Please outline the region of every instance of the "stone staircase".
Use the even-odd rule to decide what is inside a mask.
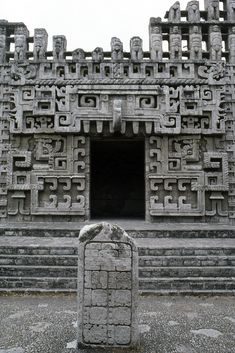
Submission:
[[[171,248],[159,248],[155,249],[139,248],[139,288],[142,292],[149,293],[153,292],[160,293],[187,293],[191,294],[196,293],[206,294],[208,293],[221,294],[226,293],[235,294],[235,248],[212,248],[205,249],[199,248],[195,247]]]
[[[11,292],[9,291],[30,292],[44,291],[47,292],[72,292],[76,291],[77,285],[77,251],[76,247],[49,247],[38,246],[40,247],[26,246],[22,247],[16,246],[2,246],[0,249],[0,291]]]
[[[221,239],[180,239],[164,238],[160,239],[136,238],[139,251],[139,287],[140,293],[172,294],[176,293],[183,294],[235,294],[235,240],[231,238]],[[0,237],[0,292],[75,292],[77,287],[77,238],[63,238],[17,237]]]

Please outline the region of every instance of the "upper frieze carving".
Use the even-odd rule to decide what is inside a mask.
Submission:
[[[0,20],[0,65],[3,64],[52,61],[61,63],[66,62],[91,62],[100,63],[106,61],[118,63],[123,62],[127,63],[132,62],[136,63],[146,61],[152,62],[169,61],[191,61],[200,60],[223,61],[233,64],[235,63],[235,29],[235,0],[204,0],[204,10],[200,9],[198,0],[190,0],[184,10],[180,6],[180,1],[175,1],[166,14],[164,20],[158,17],[151,17],[149,25],[149,51],[143,51],[143,40],[137,35],[130,39],[130,46],[128,51],[124,47],[121,39],[113,37],[110,44],[110,51],[105,51],[102,47],[97,47],[87,53],[81,48],[70,50],[67,49],[67,41],[65,35],[53,35],[53,47],[52,51],[47,51],[48,41],[48,35],[45,29],[36,27],[33,37],[29,36],[29,31],[23,23],[11,23],[4,20]],[[117,64],[115,68],[116,73],[115,77],[119,77],[119,69]],[[33,50],[29,51],[29,43],[33,43]],[[100,69],[96,68],[93,70],[97,71]],[[230,25],[234,22],[234,26]]]

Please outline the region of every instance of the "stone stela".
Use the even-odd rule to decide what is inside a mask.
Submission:
[[[105,51],[99,47],[87,53],[81,47],[71,51],[67,49],[67,41],[64,35],[54,35],[53,40],[53,49],[48,52],[48,34],[44,28],[36,28],[32,37],[24,23],[0,20],[0,222],[83,222],[90,219],[140,218],[149,222],[186,222],[235,224],[235,91],[234,87],[235,45],[235,0],[205,0],[204,9],[199,9],[199,1],[189,1],[186,9],[182,9],[178,1],[172,4],[164,19],[153,17],[149,21],[149,50],[144,52],[142,39],[135,35],[130,41],[130,50],[126,52],[120,39],[116,37],[111,38],[111,51]]]
[[[93,225],[84,227],[81,231],[79,236],[78,259],[78,346],[104,347],[109,348],[119,347],[128,348],[138,348],[137,300],[138,296],[138,258],[137,249],[133,241],[124,230],[117,226],[106,223],[100,223]]]

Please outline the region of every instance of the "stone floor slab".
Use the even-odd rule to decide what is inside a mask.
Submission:
[[[139,321],[141,344],[139,353],[235,353],[235,302],[234,297],[191,297],[173,296],[169,297],[145,296],[140,298],[139,307]],[[18,296],[0,297],[0,353],[89,353],[93,350],[76,350],[77,311],[76,304],[76,296],[71,295],[67,296]]]

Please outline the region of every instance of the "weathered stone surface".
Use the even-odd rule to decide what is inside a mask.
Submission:
[[[54,222],[63,221],[83,222],[91,217],[91,142],[95,139],[112,139],[145,140],[145,194],[143,199],[146,221],[153,222],[224,223],[233,225],[235,221],[235,146],[234,101],[235,27],[235,0],[225,0],[222,12],[220,0],[205,0],[205,11],[200,11],[198,1],[190,1],[184,11],[178,1],[173,4],[163,20],[151,17],[149,27],[149,52],[143,52],[141,37],[136,36],[131,39],[129,52],[124,51],[122,40],[113,36],[109,53],[98,47],[87,53],[81,47],[67,52],[67,42],[64,35],[53,36],[53,51],[47,51],[48,36],[45,29],[37,28],[31,37],[24,23],[12,23],[0,20],[0,222]]]
[[[124,230],[117,226],[106,223],[101,223],[84,227],[81,231],[79,236],[78,259],[78,344],[84,346],[121,347],[136,347],[138,343],[137,301],[138,291],[138,260],[137,249],[134,243]]]
[[[219,238],[222,233],[213,233],[218,239],[208,238],[195,239],[199,234],[191,232],[191,238],[187,238],[185,233],[181,229],[181,233],[186,238],[179,238],[179,233],[172,232],[170,238],[162,238],[162,233],[142,234],[142,236],[134,240],[138,248],[139,262],[139,292],[145,292],[152,291],[160,294],[164,293],[211,294],[233,294],[235,289],[234,267],[235,263],[235,246],[234,235],[235,231],[226,234],[232,238]],[[0,247],[0,293],[7,292],[77,292],[77,264],[78,258],[77,237],[70,238],[66,237],[49,237],[48,233],[45,237],[15,236],[1,236]],[[123,305],[124,301],[130,303],[130,296],[129,285],[130,279],[126,278],[121,289],[116,289],[108,299],[105,288],[94,289],[88,288],[87,290],[92,292],[92,296],[86,301],[98,307],[109,302],[113,305]],[[119,276],[111,276],[108,282],[114,287]],[[102,272],[102,287],[107,280]],[[87,282],[91,287],[91,278],[86,277]],[[135,236],[133,231],[128,230],[128,235]]]

